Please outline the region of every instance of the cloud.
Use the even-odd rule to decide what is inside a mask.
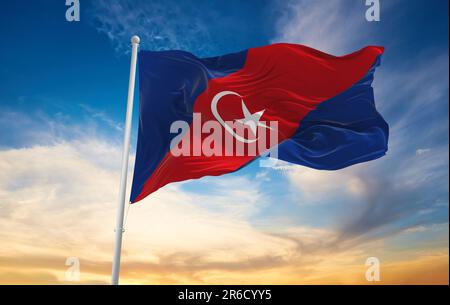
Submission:
[[[448,174],[445,169],[448,168],[448,151],[445,147],[419,155],[401,156],[402,160],[395,158],[394,164],[384,165],[381,159],[367,164],[363,164],[335,172],[321,171],[290,165],[285,165],[284,172],[290,184],[290,191],[294,201],[302,205],[313,205],[324,204],[341,207],[342,212],[335,212],[334,216],[337,236],[334,242],[338,243],[351,242],[352,246],[366,242],[388,237],[397,234],[403,229],[410,226],[427,225],[434,222],[438,224],[449,222],[446,213],[448,209]],[[445,205],[437,205],[443,199]],[[429,193],[430,188],[435,191]]]
[[[443,50],[428,48],[410,57],[396,59],[396,46],[390,45],[375,76],[374,88],[377,107],[390,125],[389,151],[386,156],[380,159],[335,172],[320,171],[289,165],[282,166],[290,185],[293,201],[314,204],[324,204],[328,207],[342,207],[334,211],[335,224],[338,234],[337,242],[355,244],[362,243],[392,236],[409,227],[427,226],[431,223],[448,223],[448,136],[448,50]],[[272,40],[304,44],[334,54],[350,53],[363,45],[389,40],[387,35],[380,36],[379,28],[364,19],[365,6],[363,1],[350,5],[348,1],[289,1],[282,4],[282,14],[276,27],[276,33]],[[397,3],[382,4],[382,16],[389,13]],[[436,202],[444,201],[445,205],[437,206]]]
[[[129,283],[364,283],[365,258],[376,255],[382,259],[383,283],[448,283],[448,212],[448,105],[448,68],[448,54],[434,52],[431,61],[428,53],[405,59],[402,65],[383,65],[377,72],[375,90],[377,106],[392,126],[390,150],[386,157],[337,172],[324,172],[285,164],[281,180],[276,173],[265,170],[255,175],[245,171],[230,175],[168,185],[141,202],[128,208],[123,249],[122,280]],[[15,282],[64,283],[65,258],[74,256],[80,258],[83,283],[109,283],[121,151],[120,137],[101,134],[96,130],[109,129],[118,134],[122,127],[100,110],[84,107],[90,122],[73,122],[63,111],[56,115],[2,111],[0,126],[12,131],[2,136],[3,147],[0,151],[0,278],[4,283]],[[129,44],[129,36],[137,32],[151,50],[169,48],[198,49],[198,40],[205,49],[211,36],[204,24],[210,16],[183,2],[180,6],[151,2],[124,1],[120,3],[97,1],[93,4],[94,21],[99,31],[109,37],[118,51],[124,51]],[[356,44],[367,40],[358,33],[359,26],[365,26],[363,3],[346,11],[342,1],[299,1],[288,3],[278,24],[276,41],[304,43],[331,53],[341,54],[354,50]],[[314,225],[295,222],[261,222],[259,217],[263,211],[269,214],[284,204],[286,198],[297,205],[282,215],[289,218],[298,212],[317,211]],[[276,187],[264,183],[286,183],[280,191],[293,195],[273,198],[268,195]],[[186,19],[183,12],[188,6],[195,18]],[[426,246],[415,240],[427,233]],[[331,218],[337,221],[325,224],[319,220]],[[431,269],[434,277],[427,277]]]
[[[351,5],[345,0],[321,1],[288,1],[283,4],[284,8],[276,26],[277,32],[272,42],[286,42],[304,44],[322,51],[337,55],[355,51],[351,49],[354,45],[358,45],[371,33],[367,31],[367,22],[364,16],[366,8],[363,1],[358,1]]]
[[[202,284],[207,283],[230,284],[236,283],[255,284],[279,283],[290,284],[370,284],[363,278],[366,270],[364,254],[359,250],[328,254],[318,254],[313,258],[309,257],[294,264],[280,264],[274,259],[267,258],[251,260],[237,264],[229,263],[221,263],[205,264],[197,257],[185,256],[181,254],[162,258],[158,263],[137,261],[129,261],[122,265],[121,273],[122,283],[171,284],[182,284],[191,283]],[[0,268],[0,283],[4,284],[17,283],[34,284],[38,283],[45,284],[109,284],[110,266],[109,262],[82,260],[81,265],[81,275],[80,282],[69,282],[55,275],[66,272],[61,266],[65,258],[51,255],[43,257],[32,255],[28,256],[17,256],[13,258],[0,258],[0,266],[9,266]],[[443,252],[436,252],[432,254],[426,254],[418,258],[402,260],[381,260],[381,284],[444,284],[448,282],[448,255]],[[182,265],[176,261],[186,262]],[[27,270],[26,273],[17,270]],[[278,264],[277,268],[270,267]]]
[[[404,230],[405,233],[428,232],[426,231],[436,231],[448,229],[448,223],[443,223],[441,224],[434,224],[426,226],[422,225],[421,225],[410,227]]]
[[[59,134],[55,140],[22,148],[11,148],[0,151],[0,207],[3,212],[0,217],[0,239],[2,243],[0,269],[14,281],[64,282],[65,258],[72,256],[80,258],[83,282],[108,282],[112,247],[120,160],[120,144],[88,133],[65,140]],[[263,208],[271,204],[266,198],[261,182],[252,182],[250,175],[231,175],[222,177],[212,177],[197,181],[170,185],[136,205],[131,206],[128,211],[123,251],[123,276],[127,281],[192,282],[229,281],[240,278],[256,283],[261,271],[282,270],[292,264],[306,264],[312,266],[320,261],[306,258],[330,247],[336,239],[336,232],[305,227],[293,227],[285,230],[269,229],[261,230],[252,226],[249,220]],[[32,277],[26,279],[19,270],[31,270],[39,279]],[[272,274],[272,279],[283,281],[283,277],[278,274]],[[12,256],[18,258],[15,265],[10,262]],[[58,129],[58,121],[51,123]],[[204,188],[208,186],[208,191],[196,191]],[[240,275],[243,271],[248,274],[244,277]],[[250,184],[252,188],[241,188]]]
[[[59,283],[58,279],[51,273],[46,273],[38,272],[34,273],[26,272],[21,272],[13,271],[11,272],[0,272],[0,284],[5,285],[46,285],[55,284]]]
[[[80,107],[93,117],[92,118],[94,119],[98,119],[105,123],[109,126],[117,131],[122,132],[123,132],[123,125],[122,123],[118,123],[115,121],[103,111],[93,108],[88,105],[82,104],[80,104]]]
[[[243,173],[169,185],[140,202],[128,208],[124,237],[122,265],[122,280],[127,283],[310,283],[322,280],[332,282],[331,278],[325,279],[324,274],[335,274],[335,282],[341,280],[340,272],[347,267],[355,272],[355,277],[347,280],[357,282],[368,249],[360,243],[342,244],[341,231],[333,229],[278,223],[256,227],[251,220],[263,210],[277,204],[267,196],[263,180],[253,181],[253,174]],[[64,277],[66,271],[65,260],[68,256],[80,258],[81,283],[109,283],[120,161],[120,144],[103,137],[89,133],[65,140],[60,137],[56,140],[21,148],[11,148],[0,150],[0,226],[0,275],[9,277],[5,282],[67,283]],[[312,188],[318,179],[332,191],[334,187],[327,176],[314,177],[300,170],[293,170],[291,183],[303,183],[304,191],[313,193],[321,190]],[[350,185],[343,184],[349,194],[357,195]],[[421,234],[421,231],[409,232],[405,231],[398,234]],[[261,179],[271,175],[259,173]],[[352,177],[349,171],[341,174]],[[100,124],[109,124],[99,119]],[[364,243],[371,245],[370,240]]]
[[[355,167],[348,168],[338,171],[322,171],[300,166],[285,164],[283,170],[291,184],[291,189],[297,197],[299,192],[302,196],[301,202],[303,203],[310,204],[338,200],[338,196],[346,196],[358,198],[363,197],[367,192],[366,188],[368,187],[361,178],[356,175]]]
[[[208,29],[209,20],[214,17],[209,13],[200,9],[201,5],[180,1],[169,5],[164,1],[137,1],[127,0],[113,3],[105,0],[94,1],[90,12],[94,26],[96,26],[99,32],[105,34],[112,42],[117,52],[129,51],[130,37],[135,34],[141,37],[141,46],[144,48],[154,50],[180,49],[189,50],[195,49],[201,52],[208,48],[208,43],[210,36]],[[189,11],[189,17],[185,12]]]
[[[96,138],[107,139],[117,145],[121,145],[122,135],[122,124],[112,119],[112,117],[105,112],[83,104],[74,106],[69,109],[64,106],[58,105],[56,101],[52,101],[56,104],[39,108],[31,107],[26,111],[22,111],[6,106],[0,106],[0,129],[11,131],[2,133],[0,141],[0,147],[8,148],[11,147],[28,147],[31,145],[46,145],[84,138]],[[43,98],[36,98],[36,104],[41,104]]]
[[[72,256],[80,258],[82,268],[88,262],[107,264],[111,258],[118,183],[119,179],[120,145],[102,138],[85,135],[71,140],[52,141],[47,144],[38,144],[25,148],[8,148],[0,151],[0,208],[4,211],[0,216],[0,238],[2,245],[0,256],[7,257],[13,256],[34,257],[37,270],[45,269],[62,281],[66,267],[62,258]],[[124,266],[138,262],[170,271],[170,267],[178,268],[187,274],[205,270],[236,270],[240,266],[245,269],[271,268],[284,263],[295,243],[260,232],[249,224],[248,217],[257,211],[263,200],[259,188],[242,189],[242,185],[252,184],[247,176],[237,176],[207,182],[212,191],[206,194],[184,190],[181,184],[166,187],[140,203],[129,208],[124,243]],[[43,259],[50,254],[61,258],[54,262],[52,258]],[[204,185],[205,181],[200,181],[200,186]],[[17,268],[30,268],[25,265]]]
[[[447,51],[433,51],[431,56],[428,52],[405,60],[399,66],[394,66],[394,63],[388,63],[377,72],[374,85],[377,102],[380,111],[386,115],[390,121],[391,129],[396,142],[413,136],[420,140],[437,138],[448,132],[448,126],[444,125],[449,121],[443,110],[449,107],[444,101],[448,99],[448,60]],[[417,141],[404,141],[410,144],[418,145]]]

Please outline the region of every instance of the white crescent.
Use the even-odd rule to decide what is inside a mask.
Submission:
[[[257,141],[257,139],[247,139],[235,133],[235,131],[228,125],[225,122],[219,114],[217,108],[217,106],[221,98],[227,95],[233,95],[237,96],[241,98],[241,102],[243,102],[242,96],[235,92],[231,91],[224,91],[217,93],[213,98],[211,104],[211,110],[214,116],[217,120],[225,129],[228,132],[235,137],[238,141],[246,143],[252,143]]]

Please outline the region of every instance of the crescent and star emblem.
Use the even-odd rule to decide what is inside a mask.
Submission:
[[[259,137],[255,139],[248,139],[243,137],[239,135],[227,124],[225,122],[218,112],[217,107],[218,103],[220,102],[221,98],[227,95],[232,95],[240,97],[242,105],[242,110],[244,117],[240,119],[235,119],[235,121],[248,126],[254,135],[256,136],[257,134],[258,127],[262,127],[268,129],[273,129],[260,121],[265,109],[259,111],[252,114],[246,106],[242,96],[235,92],[231,91],[223,91],[216,94],[213,98],[211,104],[211,109],[212,113],[216,119],[225,129],[229,133],[240,142],[248,143],[252,143],[257,141]]]

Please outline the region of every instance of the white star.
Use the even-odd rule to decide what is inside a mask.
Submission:
[[[265,110],[265,109],[255,113],[251,114],[247,107],[246,106],[243,100],[242,101],[242,109],[244,116],[245,117],[241,119],[237,119],[238,122],[243,124],[249,126],[249,127],[255,136],[256,136],[258,126],[266,128],[271,129],[270,127],[265,124],[260,122],[260,120]]]

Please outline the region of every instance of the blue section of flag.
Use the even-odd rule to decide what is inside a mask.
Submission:
[[[374,102],[374,95],[372,85],[375,69],[380,63],[380,56],[364,78],[342,93],[320,104],[301,121],[299,127],[293,136],[278,146],[278,159],[293,163],[324,170],[335,170],[358,163],[375,159],[385,155],[388,148],[388,141],[389,129],[388,125],[377,111]]]
[[[177,135],[169,133],[170,125],[175,121],[180,120],[191,123],[194,103],[199,95],[206,89],[210,79],[224,77],[243,68],[246,59],[247,51],[240,52],[212,58],[198,58],[190,53],[182,51],[164,51],[160,52],[143,51],[139,52],[139,78],[140,112],[137,149],[131,196],[130,201],[134,201],[141,191],[146,181],[169,150],[171,139]]]

